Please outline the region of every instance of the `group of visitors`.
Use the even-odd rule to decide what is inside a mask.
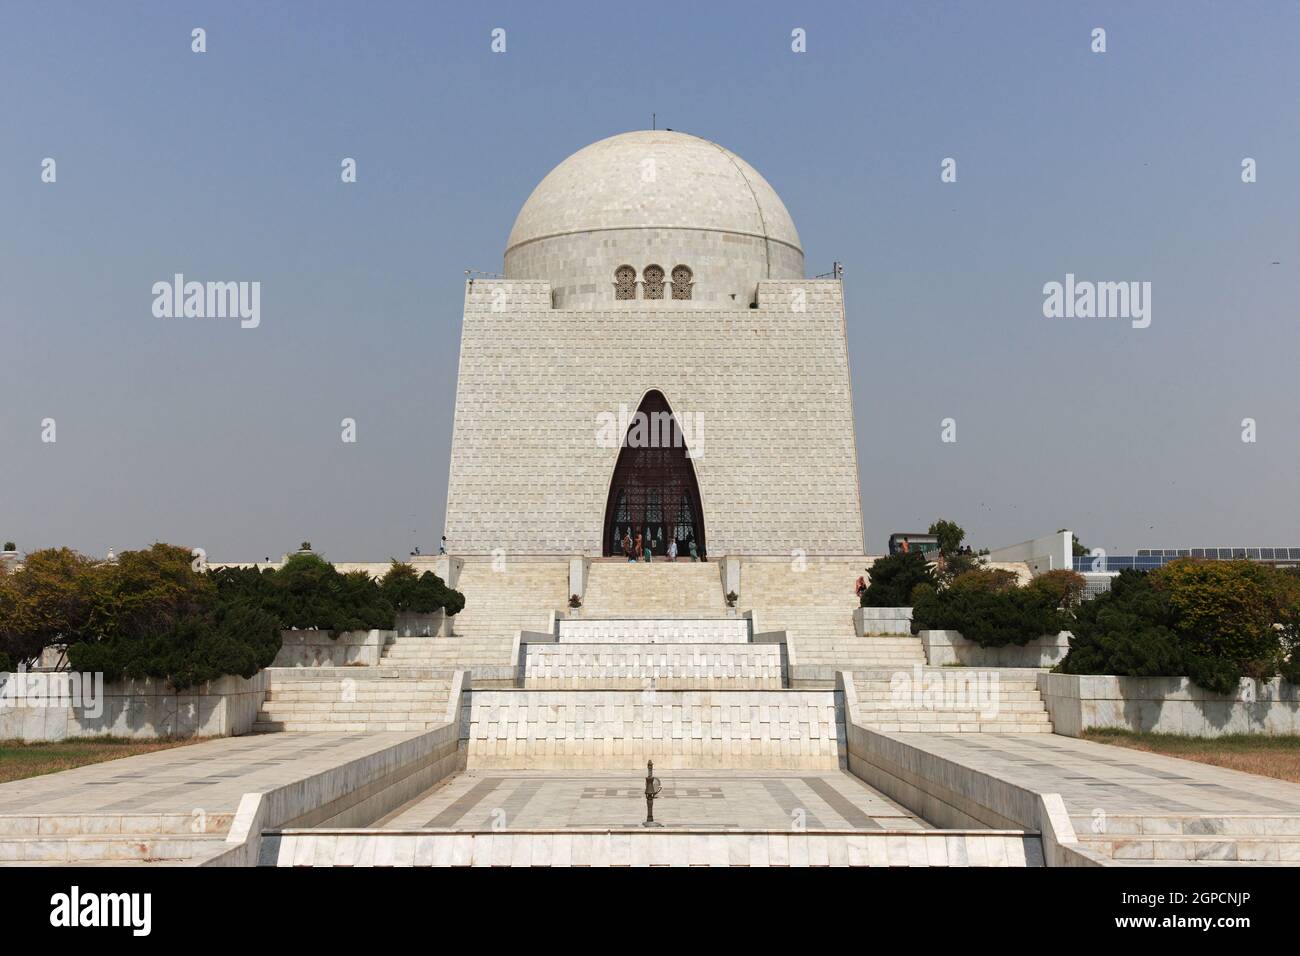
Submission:
[[[662,547],[662,537],[656,538],[648,534],[643,535],[639,529],[633,534],[633,529],[629,528],[624,531],[620,543],[621,551],[629,563],[641,561],[648,562],[652,560],[657,544]],[[680,552],[677,538],[670,532],[667,545],[663,550],[663,557],[670,562],[675,562],[680,554],[684,559],[688,554],[691,561],[703,561],[708,560],[702,548],[698,548],[693,536],[688,535],[681,545]]]

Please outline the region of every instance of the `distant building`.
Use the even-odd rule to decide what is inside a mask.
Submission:
[[[928,555],[937,552],[939,548],[938,539],[935,535],[927,533],[892,533],[889,539],[889,554],[895,554],[903,551],[902,540],[907,539],[909,551],[918,551]]]

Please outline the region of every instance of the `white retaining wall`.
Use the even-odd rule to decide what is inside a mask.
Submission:
[[[1268,682],[1243,679],[1237,695],[1221,695],[1202,689],[1184,677],[1139,678],[1095,675],[1039,674],[1037,683],[1057,733],[1076,737],[1089,728],[1118,728],[1141,732],[1151,731],[1209,737],[1237,733],[1300,734],[1300,688],[1277,678]]]
[[[280,651],[271,663],[271,667],[342,667],[352,664],[376,665],[384,652],[384,645],[393,639],[393,631],[345,631],[332,638],[329,631],[280,631]]]
[[[267,835],[262,865],[286,866],[503,867],[592,867],[625,866],[808,867],[1043,866],[1042,844],[1038,837],[1015,831],[806,831],[799,833],[767,831],[693,832],[689,830],[598,831],[530,829],[489,832],[432,832],[372,830],[295,830]]]
[[[918,632],[928,664],[937,666],[957,664],[984,667],[1052,667],[1059,663],[1069,651],[1070,632],[1063,631],[1055,635],[1045,635],[1022,645],[1006,645],[999,647],[984,647],[963,637],[958,630],[923,630]]]
[[[139,739],[230,736],[249,733],[267,692],[268,678],[264,670],[250,679],[230,675],[180,692],[164,681],[153,679],[134,679],[100,685],[102,692],[95,690],[92,681],[83,682],[81,695],[67,693],[68,672],[38,672],[0,675],[0,680],[17,688],[15,693],[0,692],[0,738],[30,741],[54,741],[74,737],[110,736]]]
[[[875,607],[859,607],[854,610],[854,623],[857,636],[911,636],[912,607],[879,608]]]

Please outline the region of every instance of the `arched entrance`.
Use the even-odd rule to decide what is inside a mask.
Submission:
[[[683,434],[664,396],[659,391],[649,391],[633,418],[624,437],[611,482],[603,530],[603,555],[622,555],[621,541],[624,535],[641,533],[651,544],[653,555],[663,557],[670,541],[676,539],[679,557],[689,557],[692,542],[700,554],[705,552],[705,533],[700,493],[692,461],[688,456]]]

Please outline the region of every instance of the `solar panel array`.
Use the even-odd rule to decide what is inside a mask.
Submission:
[[[1215,560],[1249,560],[1277,564],[1300,563],[1300,548],[1192,548],[1188,549],[1139,549],[1134,555],[1078,556],[1074,558],[1074,570],[1081,572],[1114,572],[1126,569],[1153,570],[1167,563],[1184,558]]]

